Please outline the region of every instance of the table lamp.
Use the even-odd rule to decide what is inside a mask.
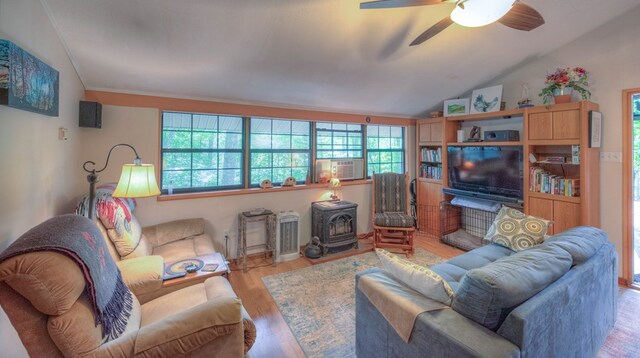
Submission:
[[[333,194],[331,195],[331,199],[334,200],[340,200],[338,194],[337,196],[337,191],[341,188],[341,184],[339,179],[337,178],[332,178],[329,183],[329,188],[332,189],[333,189]]]
[[[134,152],[135,156],[134,163],[123,165],[121,175],[112,197],[137,198],[155,196],[161,194],[156,181],[154,165],[150,164],[143,164],[135,148],[128,144],[116,144],[109,150],[105,165],[100,170],[92,169],[88,169],[87,165],[95,166],[95,162],[91,161],[86,161],[83,165],[83,169],[88,172],[87,179],[90,185],[88,217],[93,220],[95,217],[95,185],[99,180],[98,173],[104,171],[108,165],[111,153],[116,147],[123,146],[128,147]]]

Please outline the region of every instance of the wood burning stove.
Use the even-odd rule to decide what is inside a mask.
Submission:
[[[322,249],[322,254],[337,252],[358,247],[357,234],[357,204],[346,201],[325,201],[312,203],[312,236],[317,236],[320,240],[320,245]]]

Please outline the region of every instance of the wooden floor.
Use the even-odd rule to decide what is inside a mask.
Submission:
[[[308,261],[302,258],[291,261],[280,263],[274,268],[270,259],[257,258],[249,261],[249,269],[246,274],[232,265],[233,271],[228,278],[235,291],[242,300],[244,306],[253,319],[257,327],[257,339],[249,353],[249,358],[268,357],[278,358],[283,357],[304,357],[303,352],[264,285],[261,279],[264,276],[285,272],[309,266],[312,266]],[[441,243],[437,240],[416,235],[415,240],[415,246],[426,250],[447,259],[459,255],[462,251]]]

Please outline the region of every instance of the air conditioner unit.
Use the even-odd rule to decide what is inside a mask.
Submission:
[[[357,179],[364,179],[364,159],[332,159],[330,160],[316,160],[316,181],[319,182],[327,181],[331,178],[337,178],[342,180]]]
[[[294,260],[300,257],[300,235],[299,220],[300,216],[297,212],[290,211],[286,212],[281,212],[277,214],[276,225],[276,248],[277,252],[276,256],[278,262]]]

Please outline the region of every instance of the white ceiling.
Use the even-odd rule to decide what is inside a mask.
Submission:
[[[456,24],[417,48],[407,46],[417,35],[450,13],[451,4],[380,10],[360,10],[358,0],[42,0],[86,88],[93,89],[284,106],[366,114],[416,116],[440,105],[442,100],[455,97],[494,78],[522,62],[549,52],[638,5],[638,0],[524,0],[543,15],[547,24],[531,32],[521,32],[496,24],[481,28],[464,28]]]

